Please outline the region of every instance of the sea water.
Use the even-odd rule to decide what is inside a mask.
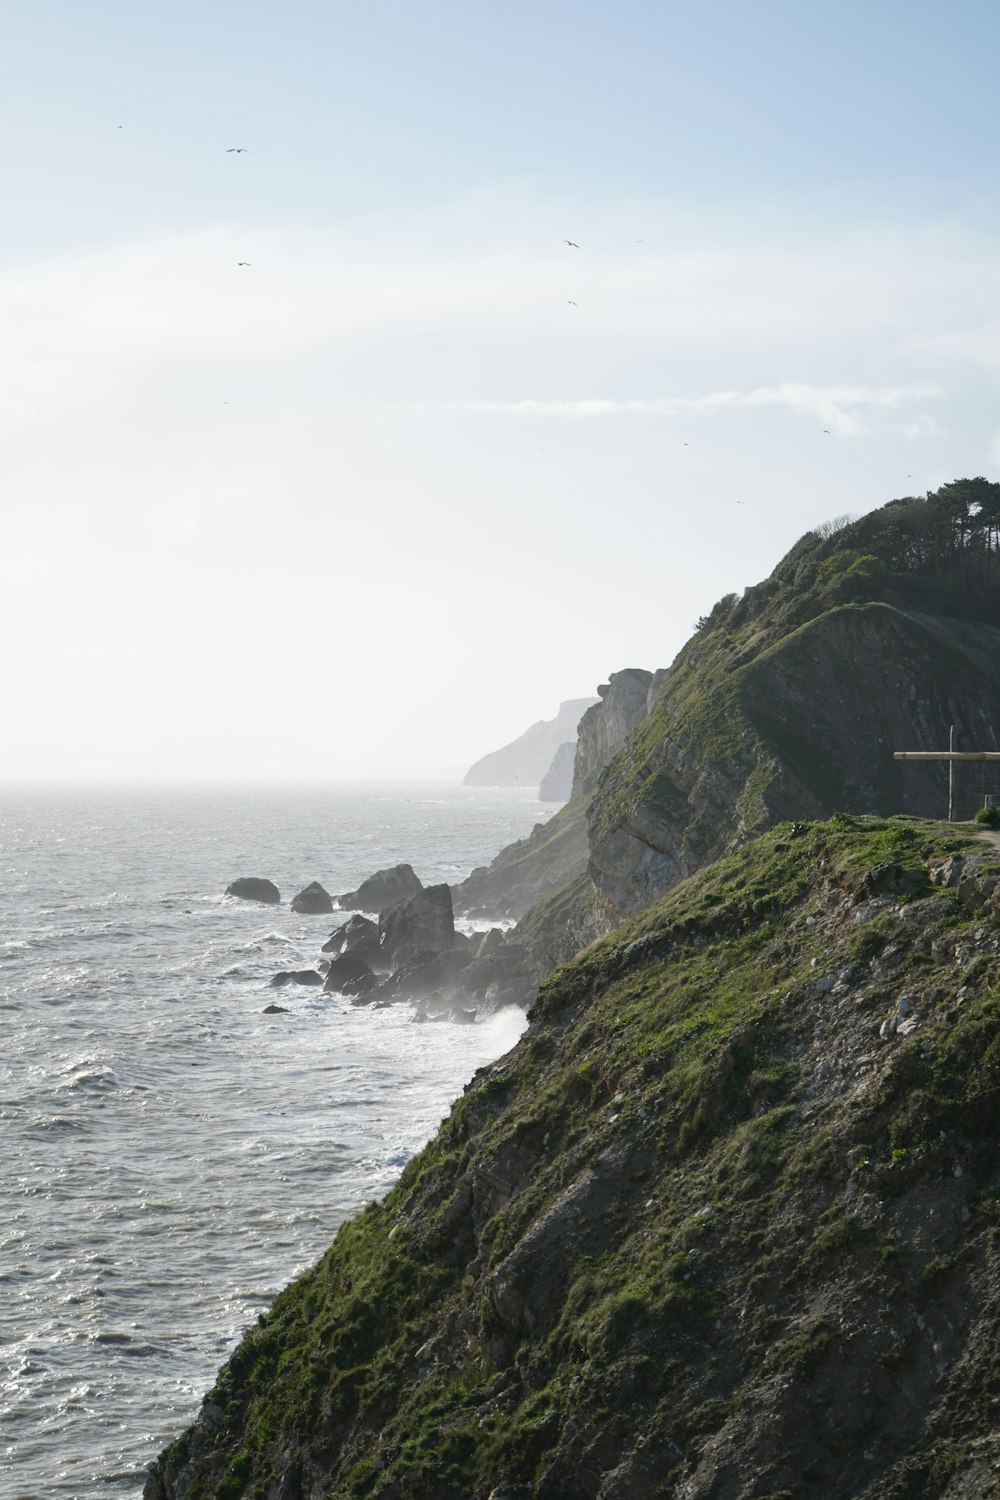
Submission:
[[[457,880],[554,811],[525,789],[360,787],[0,790],[0,1500],[140,1496],[150,1460],[191,1419],[238,1337],[288,1281],[319,1258],[345,1217],[386,1190],[476,1069],[512,1046],[525,1022],[521,1011],[508,1011],[473,1025],[417,1024],[408,1004],[375,1010],[301,986],[267,988],[275,971],[313,967],[337,917],[295,916],[287,901],[313,879],[333,893],[352,889],[378,868],[409,861],[426,884]],[[280,886],[283,905],[271,908],[224,897],[230,880],[263,875]],[[285,1014],[264,1014],[269,1002],[288,1008]]]

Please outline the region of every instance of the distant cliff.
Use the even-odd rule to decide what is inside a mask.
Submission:
[[[579,722],[584,712],[595,702],[593,698],[564,701],[553,720],[537,722],[511,743],[482,757],[466,773],[463,784],[470,786],[539,786],[549,770],[562,744],[576,741]]]
[[[457,909],[478,914],[521,917],[540,899],[556,891],[587,869],[586,810],[600,775],[647,712],[652,673],[634,668],[613,674],[601,687],[580,720],[570,800],[549,821],[537,825],[529,837],[505,848],[489,867],[480,867],[453,890]]]
[[[560,745],[552,762],[539,787],[539,801],[566,801],[571,796],[576,752],[576,742],[568,741]]]

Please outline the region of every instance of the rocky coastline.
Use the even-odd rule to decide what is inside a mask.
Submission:
[[[963,1500],[999,1494],[1000,1335],[1000,848],[979,826],[935,823],[945,809],[941,771],[892,761],[893,749],[940,749],[954,724],[967,742],[996,750],[1000,707],[1000,486],[973,479],[804,537],[760,586],[720,600],[667,670],[615,673],[581,723],[571,798],[554,818],[457,887],[412,893],[377,917],[348,916],[329,952],[372,969],[374,985],[428,983],[427,997],[471,1008],[517,992],[529,1006],[529,1026],[514,1050],[478,1075],[389,1196],[343,1227],[320,1263],[286,1290],[224,1367],[196,1422],[155,1464],[146,1500],[760,1500],[816,1493],[838,1500]],[[501,914],[510,927],[487,935],[474,957],[446,939],[456,911]],[[399,965],[381,976],[369,960],[386,950]]]

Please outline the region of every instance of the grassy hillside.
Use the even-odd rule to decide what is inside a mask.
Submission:
[[[826,817],[838,810],[941,815],[946,810],[941,767],[895,764],[892,750],[945,748],[954,723],[960,747],[996,749],[1000,709],[1000,557],[990,506],[1000,508],[1000,487],[979,480],[957,482],[922,500],[895,502],[833,533],[805,535],[762,584],[719,601],[666,673],[652,710],[602,777],[587,815],[591,876],[605,898],[623,913],[635,913],[710,859],[783,817]]]
[[[443,1500],[781,1497],[977,1497],[995,1493],[1000,1450],[1000,863],[992,846],[956,829],[918,821],[841,818],[783,824],[699,874],[555,974],[540,991],[530,1028],[513,1053],[479,1074],[389,1197],[343,1227],[321,1263],[286,1290],[224,1368],[196,1426],[160,1459],[147,1496]]]

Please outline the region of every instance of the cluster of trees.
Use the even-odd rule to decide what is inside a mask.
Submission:
[[[981,477],[956,480],[925,496],[896,500],[860,518],[842,515],[804,535],[768,579],[739,595],[729,594],[695,625],[698,632],[737,628],[767,611],[776,624],[789,629],[833,605],[881,597],[910,605],[979,618],[1000,625],[1000,485]]]
[[[987,574],[993,579],[1000,571],[1000,484],[979,477],[954,481],[921,498],[898,499],[850,526],[851,542],[879,556],[890,572],[965,576]]]

